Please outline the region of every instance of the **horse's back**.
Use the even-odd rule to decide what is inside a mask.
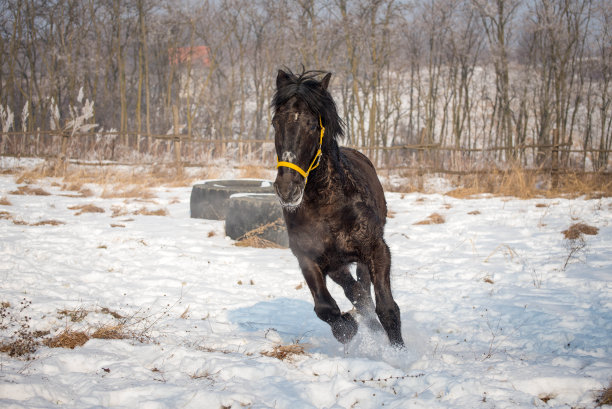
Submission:
[[[360,152],[354,149],[345,147],[340,148],[341,153],[348,165],[346,170],[349,176],[354,182],[356,187],[364,197],[365,201],[373,201],[377,209],[379,215],[384,223],[387,213],[386,202],[383,189],[376,172],[374,166],[367,156]]]

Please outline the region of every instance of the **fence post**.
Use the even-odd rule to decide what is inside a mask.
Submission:
[[[552,130],[553,136],[552,147],[551,170],[551,180],[552,188],[555,189],[558,187],[559,179],[559,132],[558,127]]]
[[[173,105],[173,120],[174,124],[173,129],[173,137],[174,142],[175,158],[177,169],[177,175],[182,176],[181,149],[181,144],[179,132],[179,122],[178,107],[175,105]]]

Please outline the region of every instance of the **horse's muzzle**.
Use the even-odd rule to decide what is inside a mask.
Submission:
[[[282,207],[290,209],[294,209],[298,207],[302,201],[305,185],[304,180],[299,174],[297,179],[289,172],[281,172],[284,174],[281,176],[280,171],[274,183],[274,187]]]

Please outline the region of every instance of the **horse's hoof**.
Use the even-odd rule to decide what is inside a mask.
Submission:
[[[344,344],[348,343],[357,333],[358,325],[356,321],[351,314],[347,313],[343,313],[337,321],[333,323],[332,328],[332,332],[335,338],[340,342]]]
[[[405,345],[402,337],[400,333],[399,335],[395,336],[394,337],[390,339],[391,345],[393,347],[399,350],[404,349],[405,349]]]

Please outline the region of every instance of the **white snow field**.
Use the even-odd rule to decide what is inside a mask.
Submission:
[[[91,334],[100,327],[115,327],[132,336],[126,339],[92,339],[73,349],[39,346],[29,359],[0,354],[0,408],[516,408],[594,408],[597,396],[612,380],[612,199],[531,199],[488,197],[461,200],[439,194],[386,194],[390,212],[385,237],[392,251],[392,288],[401,312],[405,350],[390,348],[386,336],[363,329],[346,347],[335,341],[328,326],[315,317],[312,300],[291,250],[239,247],[224,235],[224,222],[189,218],[190,188],[157,188],[152,200],[81,197],[61,188],[59,179],[41,179],[33,185],[51,193],[47,196],[10,194],[19,187],[13,174],[0,176],[0,267],[0,298],[5,314],[0,339],[4,344],[19,338],[15,325],[29,321],[29,331],[50,331],[39,342],[67,331]],[[597,228],[599,232],[570,242],[561,232],[578,221]],[[339,287],[329,282],[332,292],[343,311],[352,309]],[[435,212],[446,219],[442,224],[416,224]],[[103,212],[78,214],[80,205],[97,205]],[[133,214],[144,207],[151,211],[166,209],[167,216]],[[291,347],[305,352],[278,359],[278,352]]]

